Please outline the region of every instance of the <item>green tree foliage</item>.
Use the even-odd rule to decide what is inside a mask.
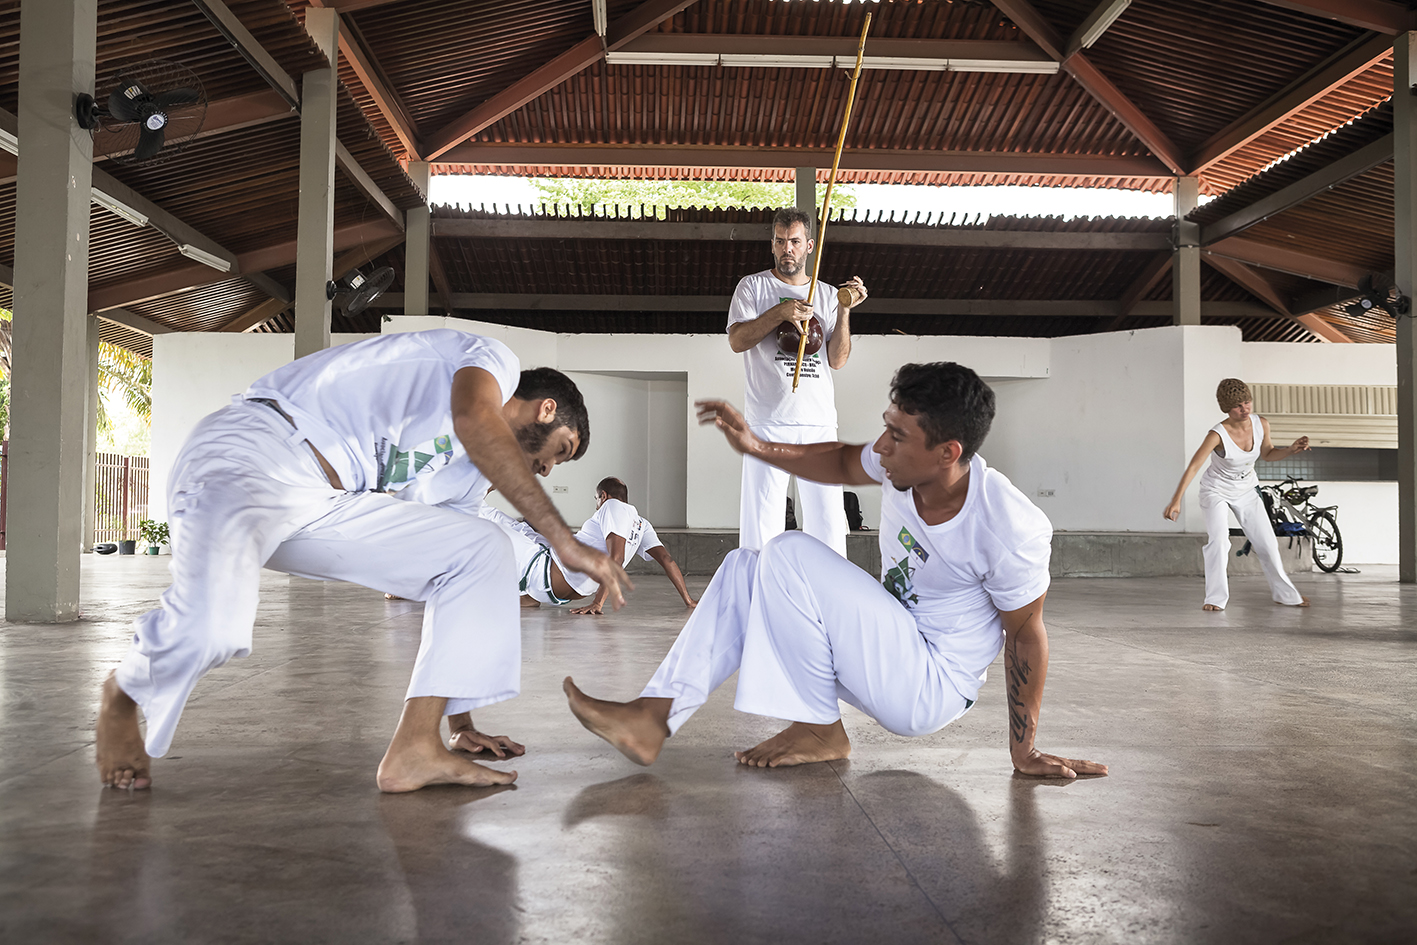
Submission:
[[[118,346],[100,341],[98,373],[99,389],[97,427],[100,434],[111,438],[116,430],[109,410],[115,397],[146,427],[151,421],[151,400],[152,366],[150,360]],[[0,429],[8,439],[9,382],[11,369],[13,312],[0,307]]]
[[[607,180],[564,178],[536,178],[532,182],[546,204],[571,205],[586,213],[617,207],[634,208],[644,207],[647,216],[654,207],[656,217],[664,218],[663,208],[675,207],[778,207],[792,205],[795,200],[794,184],[745,181],[631,180]],[[833,188],[832,205],[834,209],[856,207],[856,197],[849,186],[838,184]],[[819,207],[825,190],[825,183],[817,183],[817,202]]]

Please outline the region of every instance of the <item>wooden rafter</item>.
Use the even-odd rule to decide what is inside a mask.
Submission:
[[[1099,0],[1091,13],[1084,20],[1069,39],[1066,45],[1064,59],[1092,45],[1130,5],[1131,0]]]
[[[339,28],[339,51],[350,65],[377,108],[389,123],[411,160],[420,160],[417,127],[407,107],[368,48],[355,22],[341,17]],[[311,0],[311,5],[348,13],[347,7],[328,0]]]
[[[419,149],[425,160],[433,160],[453,147],[514,111],[602,58],[606,51],[616,49],[689,6],[695,0],[646,0],[640,6],[611,24],[605,40],[593,34],[475,108],[456,119],[432,135]]]
[[[1367,272],[1364,267],[1240,237],[1231,237],[1208,246],[1202,251],[1203,255],[1223,256],[1263,268],[1282,272],[1336,285],[1354,287]]]
[[[1213,223],[1201,227],[1201,245],[1208,245],[1231,236],[1305,201],[1392,159],[1393,153],[1393,135],[1389,134],[1279,190],[1234,211]]]
[[[222,0],[192,0],[217,30],[225,36],[261,77],[293,107],[299,108],[299,92],[293,79],[260,44]]]
[[[1317,316],[1312,314],[1296,315],[1291,311],[1288,303],[1264,275],[1244,263],[1224,257],[1206,255],[1205,262],[1270,307],[1277,313],[1299,322],[1323,341],[1333,343],[1351,343],[1352,339]]]
[[[627,146],[535,144],[501,144],[465,141],[442,154],[438,164],[508,166],[692,166],[763,168],[794,168],[800,166],[831,166],[832,149],[808,148],[767,148],[711,145]],[[840,167],[845,170],[937,173],[1038,174],[1090,177],[1153,178],[1174,176],[1172,170],[1158,160],[1146,155],[1097,155],[1052,153],[941,151],[897,149],[847,149],[843,150]]]
[[[1391,40],[1383,34],[1361,39],[1271,97],[1202,143],[1187,160],[1194,173],[1202,172],[1381,60],[1391,52]]]
[[[1389,35],[1396,35],[1413,28],[1413,19],[1405,4],[1383,0],[1261,0],[1269,4]]]
[[[89,289],[88,311],[97,313],[172,294],[184,290],[243,277],[239,274],[221,273],[198,262],[127,277],[121,281]],[[238,269],[242,272],[261,272],[291,265],[295,262],[297,241],[292,239],[237,254]],[[389,221],[380,219],[335,229],[335,248],[341,251],[383,239],[404,238]]]
[[[1117,303],[1117,313],[1107,327],[1109,331],[1118,329],[1125,320],[1133,315],[1142,298],[1148,293],[1170,272],[1174,256],[1173,252],[1167,250],[1158,253],[1144,265],[1121,295]]]
[[[1100,104],[1122,124],[1177,176],[1186,176],[1183,153],[1141,109],[1132,102],[1079,51],[1068,55],[1065,42],[1049,22],[1026,0],[992,0],[993,4],[1043,50],[1061,62],[1063,70],[1067,72]]]

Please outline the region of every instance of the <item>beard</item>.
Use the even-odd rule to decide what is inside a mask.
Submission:
[[[780,260],[776,261],[776,270],[781,274],[785,276],[794,276],[800,273],[805,266],[805,259],[794,263],[784,261]]]
[[[542,450],[556,426],[554,423],[547,423],[533,422],[514,431],[517,441],[523,452],[529,456],[535,455]]]

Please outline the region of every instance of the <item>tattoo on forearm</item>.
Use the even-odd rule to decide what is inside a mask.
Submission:
[[[1014,741],[1019,744],[1023,743],[1033,725],[1033,721],[1022,697],[1022,689],[1028,684],[1031,668],[1028,662],[1019,660],[1014,642],[1010,640],[1005,649],[1005,663],[1007,679],[1007,694],[1011,734]]]

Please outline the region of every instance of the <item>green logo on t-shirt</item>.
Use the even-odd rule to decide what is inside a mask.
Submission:
[[[896,562],[895,566],[886,571],[883,576],[883,586],[899,601],[908,609],[913,604],[918,604],[919,598],[913,591],[913,572],[908,555]]]

